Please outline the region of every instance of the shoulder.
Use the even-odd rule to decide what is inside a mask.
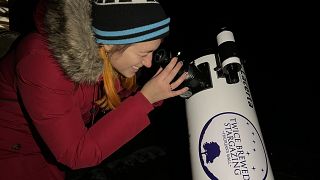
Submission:
[[[45,36],[39,33],[35,32],[34,32],[23,36],[21,39],[20,44],[19,42],[18,48],[26,49],[30,50],[35,49],[39,49],[39,48],[43,49],[43,48],[47,47],[47,41]]]
[[[16,59],[17,63],[16,68],[17,73],[19,76],[19,78],[23,78],[24,80],[38,84],[52,86],[64,88],[71,86],[73,84],[64,74],[58,62],[52,55],[48,48],[45,37],[43,35],[36,33],[31,33],[23,38],[20,43],[17,49],[16,54]]]

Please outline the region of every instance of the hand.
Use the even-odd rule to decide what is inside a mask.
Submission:
[[[188,87],[180,88],[182,89],[174,90],[186,79],[187,75],[187,72],[183,73],[176,81],[172,82],[174,78],[177,74],[182,66],[183,66],[182,61],[178,62],[178,60],[175,56],[170,62],[164,69],[160,68],[156,74],[145,84],[141,90],[141,92],[149,101],[152,104],[161,100],[162,100],[180,95],[184,93],[188,90]]]

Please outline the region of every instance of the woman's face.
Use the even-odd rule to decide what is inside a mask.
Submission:
[[[159,47],[161,43],[161,39],[156,39],[158,40],[154,40],[145,42],[136,43],[131,45],[126,49],[122,52],[116,52],[111,55],[110,60],[111,64],[118,72],[119,73],[126,77],[131,77],[135,75],[135,74],[139,69],[140,68],[144,66],[148,68],[150,68],[152,64],[152,62],[153,52]],[[109,49],[113,47],[109,45],[104,45],[105,49],[108,51]]]

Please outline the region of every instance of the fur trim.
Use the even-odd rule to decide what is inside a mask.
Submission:
[[[91,27],[91,0],[48,0],[47,11],[44,22],[45,30],[48,36],[48,45],[53,55],[61,66],[65,74],[73,81],[77,83],[85,83],[92,84],[98,81],[103,69],[103,63],[98,53],[98,46],[95,40]]]

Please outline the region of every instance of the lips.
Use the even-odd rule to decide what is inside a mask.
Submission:
[[[138,71],[140,67],[136,66],[132,66],[133,69],[136,73]]]
[[[132,68],[138,70],[140,68],[137,66],[132,66]]]
[[[133,66],[131,66],[132,68],[132,70],[133,68],[136,73],[142,66],[142,65],[139,66],[137,65]]]

